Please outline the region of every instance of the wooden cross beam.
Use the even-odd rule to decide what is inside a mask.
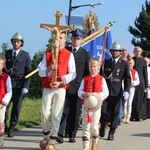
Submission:
[[[60,33],[61,32],[62,32],[73,29],[73,27],[71,26],[64,26],[60,25],[60,21],[62,16],[62,13],[59,11],[55,11],[57,12],[53,15],[56,17],[56,24],[55,25],[51,24],[40,24],[41,29],[42,28],[45,28],[49,30],[51,30],[55,27],[57,27]]]
[[[52,50],[51,48],[52,52],[52,55],[53,63],[57,63],[56,64],[58,63],[58,59],[59,43],[59,37],[61,32],[64,32],[73,28],[72,26],[64,26],[60,25],[60,20],[62,16],[62,13],[59,11],[55,11],[57,12],[53,15],[56,17],[56,23],[55,25],[49,24],[41,24],[40,26],[41,28],[45,28],[51,31],[52,31]],[[52,70],[52,84],[54,84],[57,80],[57,70]]]

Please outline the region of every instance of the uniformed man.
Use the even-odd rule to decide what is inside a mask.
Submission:
[[[5,54],[6,60],[6,66],[4,70],[6,73],[10,75],[12,83],[12,92],[13,90],[12,98],[10,102],[10,103],[12,102],[13,104],[11,113],[10,124],[8,130],[8,137],[12,137],[14,136],[12,132],[14,128],[17,123],[19,116],[23,98],[23,95],[27,93],[29,88],[30,79],[25,79],[24,76],[28,74],[31,70],[31,60],[29,54],[21,49],[21,48],[24,44],[24,42],[23,38],[18,31],[11,39],[11,42],[13,46],[13,49],[7,50]],[[7,128],[8,110],[10,104],[9,104],[6,110],[5,123],[5,132],[7,132]]]
[[[74,54],[75,61],[76,67],[76,78],[72,81],[70,83],[69,88],[67,94],[67,100],[66,104],[64,107],[63,114],[58,134],[57,142],[59,143],[63,143],[63,136],[65,128],[65,122],[66,124],[67,134],[69,134],[69,142],[71,143],[75,143],[76,141],[75,139],[78,128],[79,116],[80,118],[81,110],[81,102],[79,97],[78,96],[77,92],[78,90],[83,77],[89,74],[88,64],[89,62],[90,56],[89,52],[81,47],[81,43],[83,39],[83,33],[80,29],[76,29],[76,30],[71,32],[72,36],[71,38],[72,42],[72,46],[67,48],[70,51]]]
[[[124,96],[124,99],[128,99],[130,86],[131,86],[131,80],[128,66],[126,61],[122,60],[121,57],[121,52],[122,48],[118,43],[117,41],[115,42],[114,42],[110,48],[111,54],[112,54],[112,58],[103,62],[100,72],[100,73],[106,80],[108,87],[109,91],[109,95],[105,101],[103,102],[101,116],[100,121],[101,125],[100,130],[100,136],[103,137],[105,136],[105,126],[107,119],[109,113],[110,116],[110,128],[108,136],[108,140],[114,140],[114,135],[116,127],[117,129],[118,124],[119,112],[120,104],[122,96]],[[122,84],[122,80],[124,80],[124,91],[123,93]]]

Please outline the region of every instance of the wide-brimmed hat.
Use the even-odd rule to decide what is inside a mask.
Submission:
[[[92,95],[84,100],[84,104],[87,109],[91,112],[95,112],[96,111],[101,107],[102,103],[102,99],[99,93],[94,93],[96,92],[92,93]]]

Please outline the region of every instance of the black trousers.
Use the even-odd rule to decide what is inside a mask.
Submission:
[[[12,90],[13,94],[12,92],[12,96],[11,100],[6,108],[5,118],[5,122],[7,125],[8,115],[9,108],[11,104],[12,102],[12,109],[10,119],[10,126],[15,126],[17,123],[19,118],[20,112],[21,107],[23,98],[22,89],[23,88],[13,88]]]
[[[72,94],[67,93],[67,95],[64,108],[63,113],[61,120],[60,126],[58,134],[58,137],[63,137],[64,132],[65,132],[70,135],[68,136],[70,137],[75,137],[77,132],[78,128],[79,117],[81,112],[81,103],[80,99],[77,94],[78,93]]]
[[[111,124],[110,127],[111,128],[115,128],[115,130],[118,126],[119,115],[120,107],[121,99],[122,97],[111,96],[107,96],[109,97],[103,102],[101,112],[101,116],[100,121],[101,125],[105,126],[106,123],[108,119],[108,115],[109,116],[109,120]]]
[[[69,127],[65,124],[67,123],[67,119],[69,111],[70,103],[68,102],[70,102],[67,97],[67,94],[66,97],[64,106],[63,113],[61,119],[60,125],[58,133],[58,137],[59,137],[63,138],[64,132],[70,134],[67,132],[70,132],[66,129]]]

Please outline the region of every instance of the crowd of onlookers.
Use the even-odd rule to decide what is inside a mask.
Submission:
[[[126,60],[128,63],[130,68],[132,62],[132,68],[133,68],[138,71],[137,72],[138,77],[134,79],[140,78],[139,79],[139,83],[138,84],[133,86],[134,87],[138,85],[139,85],[139,87],[142,81],[142,86],[145,86],[143,97],[140,97],[141,101],[141,103],[140,103],[142,108],[138,107],[136,109],[141,109],[140,111],[142,112],[142,116],[138,117],[138,116],[131,117],[130,120],[133,121],[141,121],[150,118],[150,107],[149,103],[150,95],[150,58],[142,56],[142,49],[139,47],[136,48],[138,49],[134,49],[134,56],[130,53],[124,48],[122,49],[122,53],[121,55],[122,59]],[[133,98],[131,98],[135,101],[131,103],[130,106],[134,105],[133,107],[137,105],[139,105],[137,100],[135,99],[137,98],[136,95],[140,96],[139,95],[140,90],[138,87],[137,90],[138,93],[133,92]],[[131,113],[133,113],[135,112],[135,108],[131,109]],[[147,70],[147,77],[145,77],[146,72],[144,71]],[[142,62],[138,59],[145,59]],[[145,63],[144,66],[141,66],[142,63]],[[126,114],[124,111],[123,117],[123,119],[125,114]],[[124,119],[121,121],[124,122]],[[128,120],[127,122],[129,123]],[[135,64],[136,63],[138,64]],[[143,67],[145,68],[142,68]],[[132,95],[132,92],[131,93]],[[138,110],[136,111],[137,112]]]

